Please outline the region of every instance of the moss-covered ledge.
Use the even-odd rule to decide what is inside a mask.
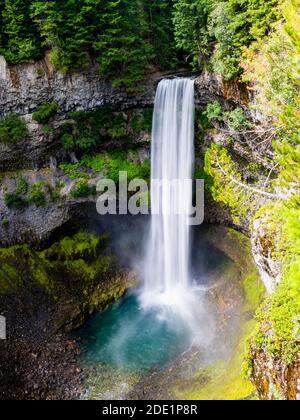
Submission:
[[[248,358],[247,362],[248,368],[248,375],[256,386],[261,399],[273,399],[295,400],[298,392],[297,388],[300,375],[300,292],[299,288],[300,280],[300,213],[298,208],[293,206],[292,202],[286,203],[279,201],[271,205],[264,207],[256,214],[253,226],[253,250],[258,249],[263,258],[265,270],[268,274],[273,276],[272,294],[267,297],[257,313],[257,326],[249,344]]]
[[[93,312],[103,310],[109,305],[124,295],[127,289],[135,285],[136,279],[133,273],[119,267],[114,257],[109,252],[107,248],[107,238],[81,231],[71,237],[65,237],[44,250],[35,250],[26,244],[0,249],[0,301],[8,296],[24,299],[30,299],[30,293],[36,293],[37,288],[44,297],[41,303],[51,308],[51,312],[55,313],[55,317],[49,319],[49,328],[54,332],[61,329],[70,331],[82,325]]]

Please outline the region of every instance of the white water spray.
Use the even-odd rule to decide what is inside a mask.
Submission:
[[[198,303],[194,288],[191,282],[189,270],[190,240],[190,230],[188,219],[191,213],[192,201],[192,188],[187,187],[185,180],[192,180],[192,175],[194,163],[194,81],[190,79],[176,79],[172,80],[164,80],[159,83],[155,101],[152,138],[152,170],[151,177],[153,186],[155,180],[169,181],[160,188],[151,188],[151,206],[160,209],[159,215],[152,215],[147,255],[145,266],[145,282],[141,297],[142,305],[147,308],[156,306],[165,309],[172,308],[187,321],[190,325],[196,322],[192,308]],[[173,182],[174,180],[179,181],[178,188],[168,189],[168,182]],[[177,208],[178,215],[168,211]]]

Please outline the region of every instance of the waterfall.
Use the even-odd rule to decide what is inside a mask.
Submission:
[[[190,79],[162,80],[158,86],[154,109],[152,138],[151,199],[152,215],[145,264],[145,280],[142,295],[142,302],[144,306],[164,305],[171,306],[175,305],[186,311],[187,307],[186,297],[189,293],[191,284],[189,272],[190,238],[190,229],[188,221],[192,204],[192,187],[191,183],[194,160],[194,81]],[[157,180],[163,181],[161,189],[157,187]],[[159,210],[157,214],[153,214],[153,209]],[[170,183],[175,184],[170,188]]]

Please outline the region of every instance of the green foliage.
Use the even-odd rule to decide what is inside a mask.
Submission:
[[[28,201],[29,203],[34,205],[37,207],[44,207],[46,204],[46,196],[44,190],[45,184],[42,182],[38,183],[37,183],[30,186],[28,194]]]
[[[207,198],[211,196],[211,190],[213,186],[213,178],[206,172],[205,168],[198,166],[196,166],[194,172],[194,179],[197,180],[204,180],[204,185],[205,191],[207,195],[206,199]]]
[[[40,58],[42,54],[40,36],[36,26],[33,22],[30,16],[30,7],[34,0],[2,0],[0,6],[0,53],[3,54],[8,62],[14,64],[30,61],[30,60]]]
[[[259,306],[263,300],[264,296],[266,295],[266,291],[261,278],[257,275],[257,270],[254,270],[244,277],[242,282],[244,291],[245,297],[246,302],[243,308],[243,312],[246,313],[250,311],[256,311]],[[249,259],[251,256],[249,253]]]
[[[264,348],[269,353],[270,357],[280,358],[284,364],[288,364],[292,363],[298,354],[300,349],[299,344],[299,333],[300,329],[299,322],[299,306],[294,299],[291,286],[284,281],[279,286],[275,294],[267,299],[260,310],[257,314],[257,318],[259,325],[255,333],[253,344],[260,348]]]
[[[16,114],[10,114],[10,115],[0,120],[0,142],[8,144],[13,144],[24,139],[28,133],[26,122],[22,118]]]
[[[49,103],[47,102],[45,103],[39,107],[37,111],[33,113],[33,119],[39,123],[40,124],[47,124],[57,113],[59,109],[59,105],[55,102],[54,102]]]
[[[102,75],[110,79],[115,86],[123,85],[132,90],[136,90],[136,82],[143,78],[146,70],[153,64],[162,69],[171,67],[177,63],[177,56],[174,43],[174,31],[172,21],[172,0],[117,0],[113,1],[93,0],[53,0],[49,1],[27,0],[1,0],[0,5],[0,51],[5,57],[9,63],[15,63],[25,62],[42,57],[44,51],[50,49],[50,59],[57,68],[64,73],[86,69],[96,56],[99,65],[99,69]]]
[[[221,106],[219,102],[217,101],[215,101],[208,104],[206,109],[205,114],[209,121],[210,120],[215,120],[222,121],[223,111]]]
[[[28,183],[22,176],[18,176],[16,180],[16,186],[14,190],[6,193],[5,196],[5,202],[8,208],[15,209],[21,209],[29,205],[34,205],[37,207],[43,207],[47,205],[47,201],[56,202],[60,198],[59,189],[62,188],[58,185],[54,187],[46,182],[40,182],[32,184],[28,184]]]
[[[243,180],[235,164],[227,150],[221,147],[220,145],[213,144],[206,153],[204,171],[210,176],[213,181],[210,191],[214,200],[225,205],[229,208],[234,223],[238,224],[242,219],[249,215],[249,212],[253,211],[253,206],[252,193],[241,186]]]
[[[40,58],[45,49],[50,50],[50,58],[53,64],[64,73],[87,69],[95,56],[99,64],[99,70],[102,75],[112,81],[114,86],[124,86],[133,91],[138,89],[138,82],[153,65],[161,69],[169,69],[178,64],[178,58],[183,51],[187,62],[192,64],[196,69],[210,63],[215,71],[222,73],[226,79],[240,76],[242,71],[240,65],[242,50],[253,42],[263,39],[270,31],[274,22],[280,19],[280,11],[279,6],[283,0],[196,0],[86,0],[54,0],[50,1],[26,0],[3,0],[0,5],[0,50],[10,63],[18,63]]]
[[[71,237],[67,236],[62,239],[61,241],[54,244],[48,249],[43,253],[47,259],[60,261],[80,259],[82,258],[89,259],[95,258],[98,254],[104,238],[97,235],[88,234],[86,231],[80,231]]]
[[[59,200],[61,197],[60,192],[55,190],[51,190],[50,193],[50,199],[52,203],[54,203],[58,201],[59,201]]]
[[[106,6],[100,15],[106,30],[97,36],[93,46],[96,53],[100,53],[97,58],[102,75],[112,80],[114,86],[120,86],[125,84],[130,90],[135,90],[137,81],[141,80],[149,64],[149,59],[152,55],[152,49],[148,42],[143,38],[143,34],[147,29],[147,18],[140,0],[119,0],[115,1],[108,1]]]
[[[127,132],[126,129],[126,124],[125,117],[123,113],[119,113],[115,115],[112,122],[112,126],[106,130],[108,134],[112,139],[124,138],[125,137]]]
[[[245,80],[255,84],[257,92],[256,101],[258,111],[271,118],[274,122],[276,133],[274,145],[277,155],[277,160],[280,166],[279,186],[289,192],[289,195],[294,197],[294,205],[299,207],[300,179],[300,125],[299,121],[300,109],[300,87],[299,83],[300,67],[300,39],[299,35],[300,15],[300,0],[294,0],[290,2],[284,1],[283,12],[284,21],[278,23],[273,33],[266,39],[253,45],[252,47],[245,51],[244,58]]]
[[[60,165],[59,164],[59,169],[61,169],[64,173],[68,175],[70,180],[75,180],[80,178],[83,179],[89,179],[89,175],[85,172],[83,172],[83,170],[81,167],[80,163],[76,164],[69,163],[65,163]]]
[[[200,109],[196,109],[195,112],[195,121],[196,133],[196,137],[197,139],[202,140],[207,130],[213,128],[213,126],[211,122],[208,118],[206,114],[206,111],[204,111]]]
[[[10,192],[6,193],[5,192],[4,198],[6,206],[10,209],[19,210],[17,209],[22,209],[28,205],[28,203],[21,195],[14,192],[8,193]]]
[[[75,198],[83,198],[87,197],[91,195],[95,195],[96,193],[96,186],[91,186],[89,185],[87,180],[78,180],[75,187],[71,191],[71,195]]]
[[[218,101],[215,101],[208,104],[206,109],[204,113],[208,120],[211,121],[224,122],[228,126],[229,130],[237,132],[244,130],[248,130],[252,128],[252,125],[248,119],[243,109],[239,108],[236,108],[230,111],[223,111],[222,107]]]
[[[172,4],[170,0],[120,0],[103,2],[102,0],[67,0],[63,2],[57,0],[52,2],[32,1],[31,14],[34,21],[38,26],[43,42],[44,47],[51,48],[50,56],[51,62],[64,73],[71,71],[85,69],[91,63],[91,55],[97,57],[100,73],[111,80],[115,86],[124,85],[131,90],[135,90],[136,84],[144,75],[145,71],[153,61],[162,68],[176,62],[176,56],[173,44],[173,30],[171,19]]]
[[[0,248],[0,295],[11,293],[23,286],[23,278],[27,278],[26,287],[30,284],[39,286],[55,302],[59,301],[61,305],[66,305],[70,314],[78,312],[79,297],[81,297],[80,302],[88,312],[104,309],[111,303],[122,296],[125,291],[125,284],[119,279],[114,278],[113,264],[114,260],[110,255],[101,255],[105,247],[105,237],[90,234],[84,231],[80,231],[76,234],[62,239],[43,251],[36,251],[28,245],[23,245],[6,248]],[[58,319],[56,327],[60,328],[70,320]]]
[[[26,180],[21,176],[20,175],[17,179],[17,183],[15,192],[17,193],[15,194],[23,194],[23,195],[27,193],[28,191],[28,184]]]
[[[78,180],[76,187],[72,191],[72,195],[76,197],[84,197],[95,193],[94,187],[92,187],[92,191],[88,185],[88,181],[94,173],[99,173],[107,178],[112,180],[117,183],[119,182],[119,172],[127,172],[128,180],[130,181],[134,179],[143,179],[147,181],[150,179],[150,160],[145,160],[142,164],[138,159],[136,152],[123,152],[121,151],[108,154],[84,155],[78,164],[64,164],[60,165],[60,169],[66,173],[71,180]],[[88,174],[89,171],[93,171],[91,175]]]
[[[261,209],[255,217],[262,220],[265,233],[265,238],[271,258],[281,262],[282,266],[282,279],[274,294],[268,297],[261,307],[257,314],[258,325],[250,342],[250,347],[259,348],[266,350],[270,358],[278,359],[288,365],[294,362],[300,350],[300,324],[299,320],[300,304],[300,208],[290,208],[288,203],[279,202]],[[249,374],[252,375],[252,360],[251,351],[249,348],[248,362]]]
[[[196,68],[203,64],[203,60],[206,61],[208,55],[211,38],[207,28],[209,14],[212,9],[213,0],[174,0],[174,6],[173,19],[175,27],[175,39],[177,48],[181,49],[189,54],[188,60],[192,61],[193,66]]]
[[[127,153],[123,152],[114,152],[114,153],[105,155],[85,156],[82,158],[81,163],[96,172],[100,172],[104,171],[106,177],[113,180],[117,183],[119,182],[119,172],[127,172],[129,182],[130,180],[137,179],[142,179],[149,180],[150,176],[150,162],[147,160],[142,163],[137,163],[133,161]],[[133,154],[133,158],[135,157]]]
[[[134,114],[130,120],[130,124],[132,131],[136,134],[140,133],[144,131],[151,132],[152,126],[153,113],[153,109],[151,108],[146,108]]]
[[[289,196],[289,200],[264,208],[257,214],[257,218],[262,218],[271,258],[280,261],[283,267],[281,283],[274,294],[266,300],[258,315],[259,324],[251,343],[251,347],[265,349],[270,357],[278,359],[287,364],[293,363],[299,351],[300,275],[300,194],[300,156],[299,149],[300,139],[299,110],[300,39],[299,35],[300,13],[300,0],[294,0],[289,2],[285,1],[283,9],[284,21],[278,23],[269,37],[253,45],[245,51],[244,58],[245,80],[254,83],[257,91],[256,102],[259,111],[272,119],[277,127],[276,138],[274,144],[277,154],[277,160],[280,166],[280,175],[277,186],[283,189],[285,195]],[[251,351],[249,351],[248,363],[250,376],[253,372],[253,365]]]
[[[90,61],[88,52],[92,42],[96,11],[93,15],[93,2],[96,8],[98,1],[88,2],[81,0],[77,1],[69,0],[63,2],[57,0],[52,2],[34,1],[31,10],[31,14],[34,21],[38,26],[43,40],[43,46],[47,48],[51,47],[50,58],[55,66],[64,73],[71,71],[84,69],[89,65]]]
[[[156,67],[163,69],[177,68],[178,62],[174,37],[174,27],[172,19],[173,17],[173,0],[143,0],[146,13],[146,17],[148,29],[148,39],[153,50],[152,61]]]
[[[216,7],[210,18],[210,33],[216,38],[217,44],[214,56],[212,62],[214,70],[224,75],[226,79],[236,78],[240,77],[242,70],[240,66],[240,62],[242,57],[242,49],[256,40],[259,40],[265,37],[271,29],[273,23],[279,19],[280,13],[278,6],[282,0],[267,0],[263,2],[259,0],[229,0],[226,2],[220,2]]]
[[[252,125],[247,118],[243,109],[239,108],[234,109],[234,110],[224,113],[224,121],[227,123],[230,130],[235,131],[250,130],[252,127]]]
[[[9,248],[0,248],[0,296],[9,293],[13,293],[21,284],[24,277],[24,273],[23,268],[24,257],[19,251],[19,247],[13,247]],[[26,246],[24,248],[28,249]]]
[[[209,61],[214,71],[223,75],[225,79],[238,78],[243,74],[240,65],[243,48],[255,41],[264,38],[270,31],[273,23],[280,19],[279,5],[282,0],[267,0],[263,2],[258,0],[175,0],[174,9],[175,38],[177,47],[187,52],[195,67]]]
[[[110,139],[122,141],[130,138],[140,132],[145,131],[150,131],[152,123],[152,108],[147,108],[141,111],[114,112],[110,107],[103,107],[90,112],[76,112],[70,113],[71,120],[64,124],[61,133],[61,138],[63,145],[66,150],[79,151],[87,151],[92,149],[106,140]]]
[[[210,14],[208,22],[208,30],[210,34],[216,41],[215,49],[211,61],[211,67],[215,72],[223,75],[226,80],[239,77],[241,73],[241,69],[239,65],[241,58],[241,49],[235,45],[232,40],[234,33],[230,27],[231,21],[229,10],[229,1],[221,1],[216,3],[214,10]]]

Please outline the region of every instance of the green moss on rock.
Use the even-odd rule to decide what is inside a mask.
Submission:
[[[212,144],[206,153],[205,158],[205,165],[204,169],[205,173],[211,177],[212,181],[210,189],[211,196],[215,201],[224,205],[229,209],[234,223],[238,225],[241,221],[243,219],[247,218],[254,210],[253,194],[248,190],[241,187],[243,181],[242,176],[237,167],[237,166],[227,150],[216,144]]]
[[[26,261],[24,257],[28,250],[27,246],[16,246],[8,248],[0,248],[0,295],[11,293],[15,292],[22,284],[25,270],[26,270]]]
[[[257,326],[249,344],[247,363],[248,374],[255,383],[261,378],[261,369],[268,369],[268,366],[276,365],[278,371],[283,370],[287,372],[292,371],[298,362],[300,351],[300,231],[300,209],[280,201],[259,210],[254,219],[260,219],[264,234],[260,239],[262,248],[265,249],[270,259],[280,262],[282,267],[281,281],[272,295],[268,296],[257,313]],[[286,390],[286,385],[276,375],[273,369],[274,381],[265,381],[264,386],[259,387],[263,398],[272,393],[274,399],[278,392],[288,398],[290,394],[295,396],[295,385],[293,391]],[[277,381],[277,392],[273,393],[271,387]]]
[[[90,234],[84,231],[80,231],[76,234],[62,239],[43,251],[33,250],[26,245],[0,249],[0,294],[15,293],[22,292],[24,278],[28,283],[36,286],[47,295],[49,300],[57,305],[58,310],[55,322],[58,327],[66,327],[70,329],[80,326],[92,312],[104,309],[124,294],[126,289],[134,285],[134,278],[125,271],[120,272],[115,263],[114,257],[106,252],[106,237],[104,236]]]
[[[17,114],[10,114],[4,118],[0,119],[0,142],[7,144],[14,144],[20,141],[25,139],[28,133],[26,122]]]

